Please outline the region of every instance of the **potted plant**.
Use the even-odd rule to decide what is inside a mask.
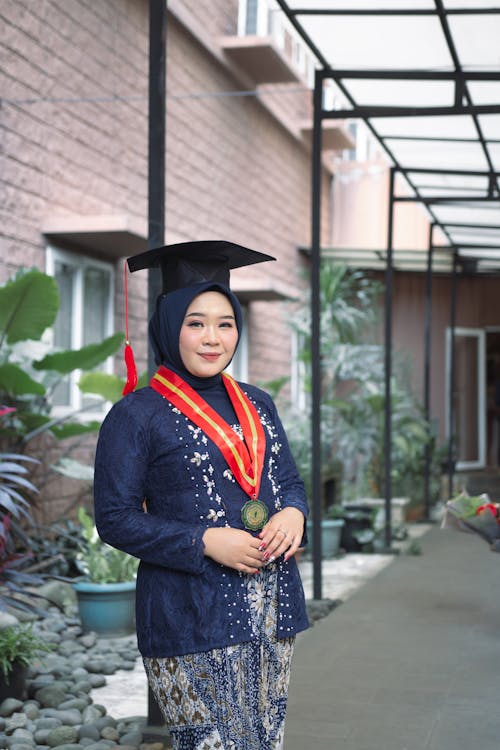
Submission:
[[[84,632],[93,631],[104,636],[117,636],[134,632],[135,598],[136,575],[138,563],[137,559],[103,542],[99,537],[93,520],[83,507],[78,510],[78,516],[82,529],[82,541],[75,561],[83,575],[81,579],[74,581],[72,585],[76,593],[79,612]]]
[[[32,624],[13,624],[0,630],[0,704],[7,697],[19,699],[24,698],[27,668],[36,656],[42,652],[48,652],[52,647],[34,633]]]

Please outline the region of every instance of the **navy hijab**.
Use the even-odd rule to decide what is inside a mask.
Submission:
[[[180,330],[187,310],[194,298],[207,291],[218,291],[228,298],[233,309],[239,338],[241,334],[243,318],[240,305],[236,297],[226,286],[212,282],[203,282],[171,292],[158,298],[155,311],[149,323],[149,338],[156,364],[164,365],[178,374],[195,389],[205,389],[221,382],[221,374],[206,378],[202,378],[192,375],[185,367],[180,354],[179,345]]]

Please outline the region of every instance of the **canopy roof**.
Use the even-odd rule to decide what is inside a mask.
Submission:
[[[484,0],[276,0],[316,57],[324,79],[334,81],[335,93],[332,109],[322,111],[322,118],[362,119],[381,144],[392,164],[408,184],[408,198],[421,200],[432,220],[441,228],[451,257],[454,251],[463,267],[478,272],[500,272],[500,3]],[[425,253],[406,251],[406,255],[395,253],[395,265],[411,268],[419,265]],[[446,265],[442,246],[439,252],[442,268]]]

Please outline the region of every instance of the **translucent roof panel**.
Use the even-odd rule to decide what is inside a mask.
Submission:
[[[459,138],[477,139],[477,131],[471,117],[463,115],[449,115],[451,116],[413,117],[403,117],[371,118],[372,123],[380,136],[402,135],[400,136],[419,138],[423,136],[429,137],[444,138],[451,136]]]
[[[389,70],[393,68],[436,69],[452,69],[452,60],[437,18],[425,16],[406,17],[402,16],[299,16],[298,18],[307,33],[314,41],[328,62],[336,68],[366,69],[375,68]]]
[[[480,203],[465,205],[462,203],[457,203],[456,205],[440,204],[433,205],[432,209],[439,221],[445,224],[450,223],[459,222],[471,224],[492,225],[500,225],[500,205],[491,203]]]
[[[444,236],[456,246],[476,244],[476,250],[500,245],[500,179],[500,0],[374,0],[279,0],[279,7],[290,19],[317,59],[317,65],[336,94],[330,97],[330,118],[362,121],[383,147],[388,161],[398,172],[397,187],[407,180],[409,187],[406,195],[422,200],[431,220],[439,223]]]
[[[434,141],[410,140],[394,140],[389,138],[385,141],[399,162],[417,164],[422,168],[451,169],[459,162],[464,169],[483,170],[487,169],[487,164],[482,147],[479,143],[455,142],[438,140]]]
[[[468,15],[449,16],[449,24],[460,61],[464,70],[476,70],[498,66],[499,60],[498,54],[500,34],[500,15],[492,14],[485,17],[478,15]],[[474,3],[469,3],[470,8]],[[483,3],[475,3],[480,5]]]
[[[352,79],[344,81],[348,86],[350,92],[358,105],[363,106],[370,105],[379,106],[383,105],[388,106],[438,106],[443,104],[452,105],[454,97],[454,84],[448,81],[390,80],[376,80],[376,84],[371,80],[362,80]]]
[[[438,189],[443,193],[447,193],[451,190],[484,191],[488,189],[488,181],[486,177],[473,175],[465,175],[441,174],[430,172],[425,172],[419,173],[410,171],[409,176],[413,184],[419,187],[432,187]]]

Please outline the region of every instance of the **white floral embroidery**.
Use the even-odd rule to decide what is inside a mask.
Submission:
[[[195,451],[193,457],[190,459],[191,463],[195,463],[198,466],[200,466],[202,461],[206,460],[208,457],[208,453],[200,454],[199,452]]]
[[[172,412],[179,415],[181,414],[181,411],[176,407],[172,406]]]
[[[217,511],[213,509],[210,509],[209,512],[206,517],[208,520],[212,520],[216,524],[217,520],[225,515],[225,511],[223,510],[219,510]]]
[[[203,475],[203,480],[206,484],[207,493],[210,497],[212,494],[212,492],[215,486],[215,482],[208,477],[207,475]]]
[[[230,469],[226,469],[223,473],[223,476],[230,481],[233,482],[235,481],[232,473]]]
[[[271,446],[271,449],[272,453],[277,454],[280,452],[281,448],[281,444],[276,442]]]
[[[201,431],[201,428],[200,427],[196,427],[192,425],[188,425],[188,429],[192,432],[194,438],[197,439],[198,439]]]

